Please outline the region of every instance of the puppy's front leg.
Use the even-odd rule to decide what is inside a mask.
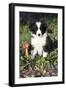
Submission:
[[[48,53],[48,52],[43,51],[43,57],[47,57]]]
[[[37,53],[37,50],[35,49],[31,51],[32,57],[32,59],[34,59]]]

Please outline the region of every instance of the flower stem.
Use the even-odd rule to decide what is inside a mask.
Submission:
[[[28,56],[28,49],[26,47],[26,54],[25,52],[27,58]]]

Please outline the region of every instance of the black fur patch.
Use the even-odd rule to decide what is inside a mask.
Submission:
[[[29,27],[30,31],[34,34],[36,34],[36,33],[38,29],[35,23],[31,23]]]
[[[49,53],[55,49],[56,47],[57,49],[57,44],[58,46],[57,41],[56,39],[54,42],[53,42],[49,36],[47,36],[46,43],[46,44],[47,45],[43,46],[43,50]]]
[[[42,23],[40,27],[40,29],[43,35],[46,31],[47,29],[47,24],[46,23]]]

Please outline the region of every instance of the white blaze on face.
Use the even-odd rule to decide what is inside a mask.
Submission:
[[[36,22],[37,27],[38,29],[36,33],[38,36],[41,36],[41,29],[40,31],[41,22]]]
[[[37,27],[40,28],[41,22],[36,22]]]

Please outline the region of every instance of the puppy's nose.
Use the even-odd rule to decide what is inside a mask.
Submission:
[[[40,36],[40,34],[37,35]]]

